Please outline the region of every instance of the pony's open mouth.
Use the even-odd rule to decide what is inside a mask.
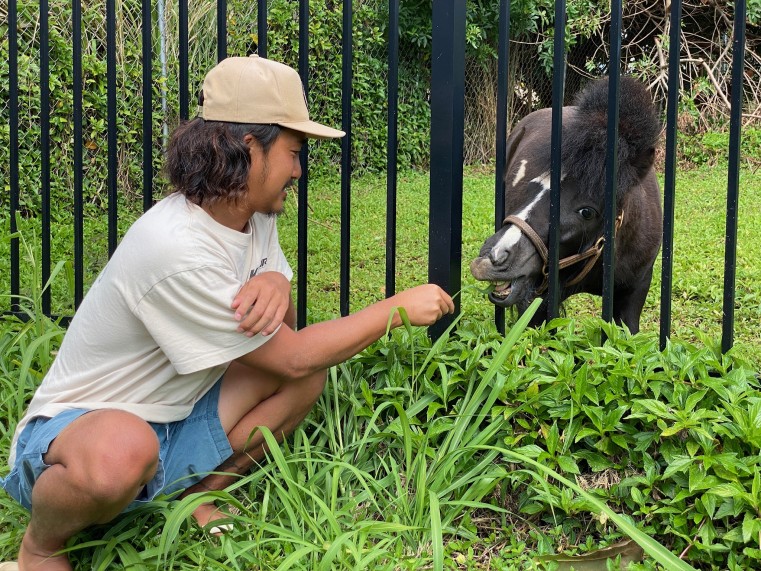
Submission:
[[[494,282],[494,290],[490,293],[498,298],[506,298],[512,291],[512,282],[506,281],[500,281],[498,282]]]
[[[488,298],[494,304],[501,307],[507,307],[516,304],[522,296],[526,293],[527,279],[526,275],[522,275],[505,280],[495,280],[491,282],[493,289],[489,294]]]

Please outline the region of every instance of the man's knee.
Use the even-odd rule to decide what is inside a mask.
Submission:
[[[299,391],[303,391],[304,398],[311,403],[310,406],[314,404],[323,392],[327,378],[327,370],[322,370],[314,373],[303,379]]]
[[[152,478],[157,468],[159,448],[156,435],[148,423],[132,414],[121,411],[110,410],[93,412],[83,416],[83,420],[89,415],[86,438],[78,440],[80,435],[76,433],[62,434],[53,444],[45,460],[65,466],[71,484],[79,487],[97,502],[117,501],[135,492]],[[79,426],[78,433],[86,428]]]
[[[280,392],[281,396],[285,396],[290,410],[290,418],[299,422],[307,415],[321,395],[324,389],[327,378],[327,370],[321,370],[296,380],[284,384]]]

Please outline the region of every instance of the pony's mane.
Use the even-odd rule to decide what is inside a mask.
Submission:
[[[591,196],[599,196],[604,191],[606,174],[608,92],[608,78],[602,78],[589,83],[576,97],[577,114],[575,120],[563,125],[563,169],[566,175],[583,182],[581,191]],[[618,144],[618,178],[617,199],[621,199],[623,194],[646,175],[654,162],[654,150],[660,134],[661,126],[652,98],[643,84],[632,77],[625,76],[621,78],[620,89]]]

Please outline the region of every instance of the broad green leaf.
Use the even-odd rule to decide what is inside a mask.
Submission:
[[[565,455],[561,455],[556,458],[558,465],[560,469],[567,473],[576,474],[581,474],[578,466],[574,459],[570,456]]]
[[[673,474],[681,472],[687,472],[690,465],[692,465],[695,459],[689,456],[683,455],[676,455],[670,462],[663,474],[663,478],[670,478]]]

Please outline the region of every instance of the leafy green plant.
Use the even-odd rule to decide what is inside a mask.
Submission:
[[[436,341],[414,328],[396,330],[352,360],[330,370],[328,387],[305,424],[281,446],[269,436],[270,459],[226,490],[173,501],[163,498],[108,525],[82,533],[69,544],[70,556],[80,567],[194,569],[221,564],[231,568],[292,569],[385,569],[452,568],[478,558],[488,545],[505,544],[503,565],[522,566],[562,545],[579,554],[620,540],[622,532],[638,541],[649,555],[640,568],[658,561],[667,568],[741,569],[755,566],[761,469],[758,464],[761,381],[735,353],[723,355],[712,346],[673,341],[661,352],[654,334],[632,335],[598,319],[558,319],[539,329],[524,329],[528,313],[502,338],[484,324],[459,321]],[[11,427],[21,413],[15,405],[20,369],[15,363],[29,360],[43,374],[63,330],[58,328],[45,352],[32,345],[38,330],[5,321],[3,341],[21,333],[31,340],[2,353],[4,381],[0,386],[9,422],[1,441],[7,450]],[[193,526],[189,517],[198,503],[212,500],[237,506],[236,529],[218,543]],[[0,526],[0,552],[11,556],[16,548],[25,516],[10,500],[3,500],[8,518]],[[24,385],[20,390],[25,404],[35,387]],[[686,564],[674,567],[677,553]]]

